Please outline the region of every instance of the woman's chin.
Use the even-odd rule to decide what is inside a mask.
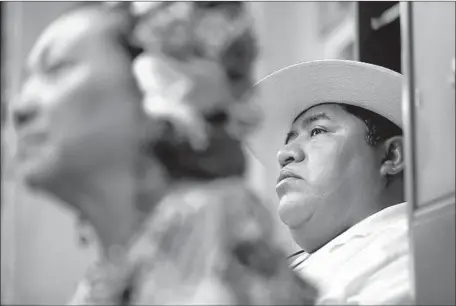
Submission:
[[[24,160],[20,161],[17,165],[17,173],[19,177],[24,183],[28,187],[32,189],[43,189],[53,181],[55,181],[55,163],[49,163],[47,160],[35,158],[37,159]]]
[[[48,179],[47,180],[48,175],[46,175],[45,171],[36,166],[35,167],[29,166],[25,167],[21,167],[20,172],[20,176],[26,186],[31,188],[34,189],[40,189],[45,183]]]

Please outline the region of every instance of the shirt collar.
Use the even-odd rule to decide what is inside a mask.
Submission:
[[[364,237],[366,237],[389,225],[393,225],[406,219],[407,215],[407,204],[405,201],[404,203],[396,204],[381,210],[374,214],[364,219],[347,230],[328,243],[329,249],[333,249],[342,245],[353,239]]]
[[[294,262],[296,269],[307,259],[311,257],[318,256],[323,253],[330,253],[342,246],[355,239],[364,238],[386,227],[393,226],[397,226],[398,223],[407,226],[407,204],[405,201],[404,203],[396,204],[386,208],[364,219],[347,230],[329,242],[318,250],[311,254],[305,253],[297,260]]]

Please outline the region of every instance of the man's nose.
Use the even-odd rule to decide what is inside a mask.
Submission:
[[[303,161],[305,158],[305,154],[301,147],[297,144],[290,144],[284,146],[284,147],[280,149],[277,156],[280,167],[282,168],[293,162],[297,163]]]

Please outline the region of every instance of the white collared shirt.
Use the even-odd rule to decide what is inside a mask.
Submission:
[[[344,304],[357,305],[382,304],[387,305],[414,304],[409,261],[410,254],[409,249],[407,211],[406,203],[401,203],[382,210],[358,223],[340,235],[312,254],[304,254],[294,262],[294,266],[298,262],[303,261],[294,268],[297,274],[314,283],[320,292],[317,304]]]

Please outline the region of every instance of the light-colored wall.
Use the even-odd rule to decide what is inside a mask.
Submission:
[[[81,278],[87,266],[95,257],[95,251],[91,249],[82,249],[78,244],[75,220],[72,213],[54,200],[41,195],[30,192],[15,178],[11,168],[12,161],[10,156],[6,156],[5,161],[2,165],[2,262],[2,269],[5,265],[7,274],[2,274],[2,288],[6,289],[6,296],[2,296],[2,302],[6,304],[61,304],[65,302],[70,294],[74,289],[75,282]],[[8,77],[9,99],[14,99],[14,94],[17,90],[21,66],[26,56],[39,34],[50,21],[55,18],[75,3],[67,2],[10,2],[5,4],[4,16],[7,24],[6,42],[2,42],[10,68],[7,72]],[[6,145],[7,152],[11,151],[14,135],[2,128],[2,132],[6,137],[2,137],[3,145]]]
[[[83,274],[87,266],[96,257],[94,248],[84,249],[77,244],[77,233],[75,229],[75,218],[71,212],[59,203],[42,195],[31,193],[9,174],[5,179],[2,191],[3,200],[2,217],[2,246],[7,245],[2,250],[2,265],[8,265],[13,276],[5,280],[2,273],[2,283],[7,280],[11,299],[6,303],[29,304],[63,304],[74,289],[74,284]],[[318,4],[313,2],[254,2],[252,5],[257,22],[262,54],[257,69],[257,76],[260,78],[284,66],[306,60],[323,58],[322,46],[317,35],[316,27],[317,19],[316,8]],[[61,2],[23,2],[6,4],[6,15],[11,16],[19,10],[22,14],[22,19],[15,18],[13,22],[19,22],[22,28],[20,33],[9,32],[6,46],[18,57],[13,63],[14,69],[18,69],[38,35],[47,24],[72,4]],[[269,190],[263,194],[274,216],[277,204],[274,188],[275,177],[266,174],[263,167],[249,154],[250,165],[249,172],[249,181],[259,190]],[[277,237],[290,252],[296,249],[287,232],[276,216]],[[258,185],[265,182],[265,189]]]
[[[317,12],[319,3],[315,2],[253,2],[254,12],[258,27],[257,31],[259,36],[260,42],[261,54],[257,69],[257,77],[260,79],[277,70],[286,66],[300,62],[324,58],[324,46],[318,34],[318,16]],[[283,246],[290,254],[298,249],[289,234],[287,229],[280,221],[276,213],[278,201],[275,191],[275,187],[277,178],[276,173],[271,173],[267,171],[259,165],[258,168],[262,169],[264,177],[263,182],[264,197],[272,212],[276,222],[277,232],[277,236]]]

